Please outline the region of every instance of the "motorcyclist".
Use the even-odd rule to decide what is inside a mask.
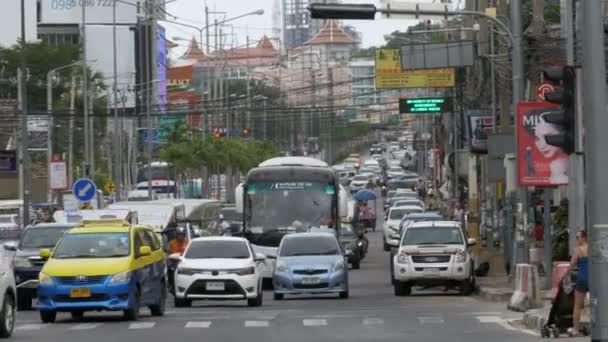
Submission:
[[[176,238],[170,241],[169,246],[169,253],[172,254],[176,254],[183,255],[187,246],[189,241],[186,237],[186,232],[184,227],[178,227],[176,231]]]
[[[357,235],[358,241],[362,241],[363,243],[362,249],[363,253],[363,255],[367,254],[369,243],[369,241],[365,233],[366,231],[365,227],[364,225],[360,223],[357,227]]]
[[[375,187],[374,181],[373,181],[372,177],[369,177],[368,181],[366,185],[366,189],[374,189]]]
[[[438,210],[438,204],[433,192],[432,188],[428,193],[427,210],[432,210],[430,211],[437,210]]]

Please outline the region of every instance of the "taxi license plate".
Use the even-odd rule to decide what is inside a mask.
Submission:
[[[70,298],[87,298],[91,297],[91,290],[88,288],[75,288],[70,290]]]
[[[206,285],[206,290],[209,291],[224,291],[225,289],[225,284],[222,282],[207,282]]]
[[[316,285],[320,283],[320,278],[305,278],[303,279],[302,280],[302,284],[305,285]]]
[[[424,276],[433,277],[437,277],[440,275],[440,271],[439,268],[426,268],[423,270],[423,274]]]

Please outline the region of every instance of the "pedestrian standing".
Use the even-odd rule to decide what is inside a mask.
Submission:
[[[453,220],[456,221],[461,222],[459,223],[464,224],[464,210],[459,202],[455,203],[453,214]]]
[[[580,320],[586,295],[589,290],[588,279],[589,266],[588,247],[588,242],[586,230],[580,230],[576,236],[577,247],[570,263],[570,267],[572,270],[577,269],[574,298],[573,321],[573,327],[569,329],[569,336],[574,337],[580,335]]]

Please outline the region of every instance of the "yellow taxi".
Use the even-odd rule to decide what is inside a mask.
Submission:
[[[46,323],[54,322],[58,312],[69,312],[74,319],[81,319],[86,311],[122,311],[126,320],[137,320],[141,306],[147,306],[153,316],[163,316],[167,293],[166,260],[160,239],[153,229],[147,226],[133,226],[122,220],[106,220],[83,221],[82,225],[68,231],[58,243],[52,252],[47,249],[40,250],[41,257],[47,260],[39,275],[38,306],[41,320]]]

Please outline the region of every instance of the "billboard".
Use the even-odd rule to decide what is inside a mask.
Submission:
[[[470,151],[473,153],[481,153],[483,154],[488,153],[488,137],[492,132],[494,119],[489,111],[469,111],[467,114],[468,119],[469,131]]]
[[[399,49],[377,49],[375,55],[375,71],[376,89],[383,89],[418,88],[437,88],[454,87],[455,83],[455,73],[454,68],[446,68],[402,71],[401,66],[401,54]]]
[[[453,107],[452,98],[437,97],[433,98],[427,97],[429,98],[413,98],[409,99],[405,98],[399,98],[399,113],[405,114],[434,113],[438,113],[449,112],[453,111]]]
[[[41,8],[40,12],[42,24],[78,24],[82,22],[82,16],[83,6],[85,6],[85,18],[87,24],[113,24],[113,14],[114,0],[44,0],[39,3],[41,3]],[[133,0],[133,5],[122,2],[116,1],[116,22],[119,24],[128,24],[135,25],[137,22],[137,6]]]
[[[518,179],[520,186],[551,186],[566,185],[568,182],[568,176],[569,158],[567,154],[563,153],[559,147],[548,145],[545,140],[546,136],[559,133],[559,128],[545,121],[544,117],[547,112],[558,107],[558,105],[546,102],[520,102],[517,106],[517,124],[518,140],[517,144],[518,152]]]
[[[156,87],[157,105],[160,110],[164,112],[166,111],[167,99],[167,58],[166,41],[165,37],[166,33],[164,27],[157,25],[156,36],[156,80],[157,78]]]

